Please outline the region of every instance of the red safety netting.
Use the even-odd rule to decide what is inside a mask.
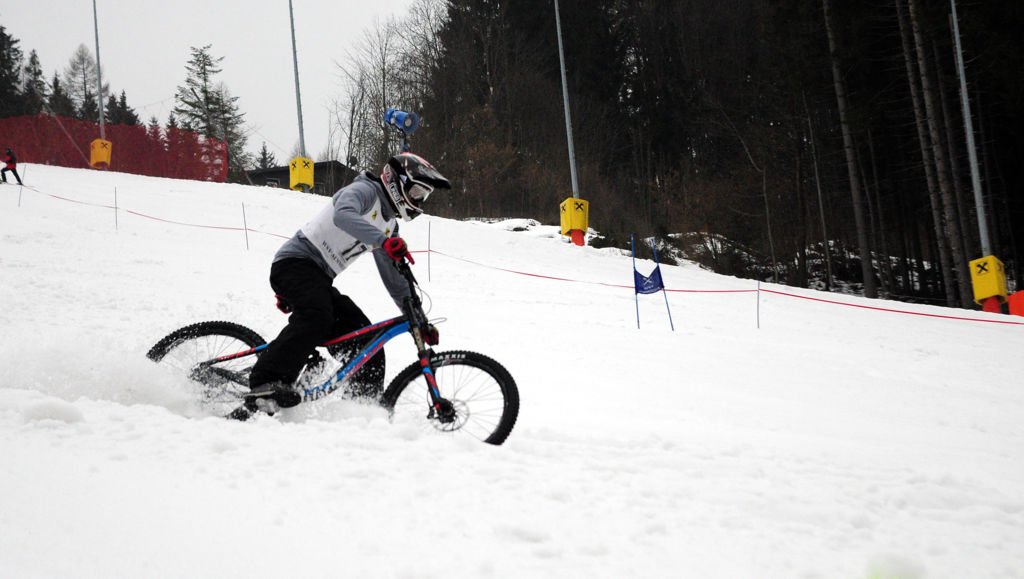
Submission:
[[[227,149],[222,141],[206,138],[194,132],[180,129],[150,130],[143,126],[119,125],[105,125],[105,138],[113,144],[109,170],[142,175],[197,180],[225,182],[228,174]],[[0,119],[0,145],[12,148],[16,154],[19,162],[82,168],[89,168],[90,142],[100,137],[99,124],[63,117],[40,114]]]

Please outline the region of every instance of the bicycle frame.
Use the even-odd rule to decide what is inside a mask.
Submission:
[[[347,378],[353,375],[375,355],[379,352],[388,341],[402,334],[410,331],[410,324],[403,316],[379,322],[331,340],[320,345],[324,347],[343,343],[377,330],[377,335],[373,337],[367,345],[358,352],[341,368],[330,378],[320,384],[303,390],[302,395],[303,402],[317,400],[333,392],[342,386]]]
[[[302,402],[314,401],[329,395],[345,384],[345,381],[357,372],[392,339],[404,333],[411,333],[416,344],[421,370],[427,383],[432,406],[439,415],[444,414],[443,400],[438,389],[430,361],[433,353],[424,341],[420,327],[428,323],[415,289],[416,284],[408,264],[403,262],[396,265],[410,284],[411,297],[406,300],[404,306],[405,315],[378,322],[322,343],[319,347],[326,347],[343,343],[376,332],[366,345],[361,349],[341,368],[332,376],[319,384],[304,389],[301,394]],[[267,343],[247,350],[219,357],[203,362],[202,366],[209,367],[215,364],[258,354],[267,348]]]

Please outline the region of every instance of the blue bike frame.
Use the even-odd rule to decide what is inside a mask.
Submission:
[[[376,336],[331,377],[319,384],[303,390],[302,401],[307,402],[317,400],[332,393],[342,386],[346,380],[358,371],[392,339],[404,333],[412,333],[419,347],[419,357],[421,369],[428,384],[434,406],[438,404],[440,396],[430,363],[431,350],[425,347],[418,332],[412,332],[412,326],[405,315],[367,326],[326,342],[319,346],[324,347],[342,343],[374,331],[378,332]],[[267,348],[268,343],[247,350],[212,359],[203,364],[210,365],[258,354]]]
[[[327,346],[340,343],[378,328],[385,328],[352,358],[348,363],[337,371],[335,375],[318,385],[303,390],[302,395],[303,402],[317,400],[333,392],[343,385],[345,380],[353,375],[375,355],[380,351],[387,342],[396,337],[409,331],[411,325],[402,317],[398,317],[375,324],[330,341],[322,345]]]

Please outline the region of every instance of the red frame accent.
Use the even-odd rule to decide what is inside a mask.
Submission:
[[[403,320],[401,317],[395,317],[360,329],[349,333],[321,344],[321,346],[328,346],[345,341],[351,338],[365,334],[375,330],[390,326]]]

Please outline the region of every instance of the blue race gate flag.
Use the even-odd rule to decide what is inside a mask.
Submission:
[[[650,294],[662,291],[665,297],[666,309],[668,313],[671,328],[674,332],[674,325],[668,303],[667,294],[660,269],[657,256],[657,249],[653,239],[651,241],[651,248],[653,253],[656,266],[649,276],[645,276],[639,273],[636,268],[635,245],[635,239],[631,233],[631,246],[633,257],[634,282],[637,324],[638,329],[640,328],[639,309],[639,301],[638,294]]]
[[[644,276],[634,269],[634,278],[635,292],[641,294],[648,294],[655,293],[664,289],[664,285],[660,270],[660,265],[657,265],[650,276]]]

